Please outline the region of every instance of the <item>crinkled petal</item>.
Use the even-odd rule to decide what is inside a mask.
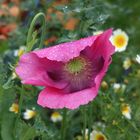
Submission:
[[[48,48],[40,50],[34,51],[31,53],[26,54],[22,56],[20,60],[19,65],[16,69],[17,74],[19,75],[24,82],[25,83],[39,85],[43,85],[46,87],[39,95],[38,100],[38,104],[44,107],[52,108],[56,109],[65,107],[71,109],[75,109],[82,105],[86,104],[90,101],[91,101],[96,97],[101,81],[108,69],[108,67],[111,62],[111,56],[114,52],[114,48],[110,42],[109,39],[112,33],[112,32],[111,28],[102,34],[97,36],[94,36],[86,38],[76,41],[65,43]],[[76,92],[72,93],[68,93],[64,90],[66,86],[65,83],[51,81],[45,71],[49,69],[49,66],[51,66],[50,70],[54,69],[57,64],[60,63],[60,67],[61,67],[61,63],[66,62],[75,57],[79,56],[82,52],[83,52],[93,60],[93,64],[99,68],[97,75],[95,77],[95,83],[93,87]],[[52,66],[48,64],[52,62]],[[56,63],[53,65],[52,61]],[[27,59],[26,56],[30,58]],[[96,63],[100,63],[99,65]],[[51,73],[51,75],[53,74],[55,73]],[[103,57],[103,62],[102,60]]]
[[[112,34],[112,29],[109,29],[107,30],[98,36],[94,42],[91,46],[92,47],[88,47],[84,49],[82,53],[86,55],[88,57],[93,61],[98,59],[99,58],[104,57],[102,58],[107,59],[115,52],[115,48],[111,43],[109,39]]]
[[[101,70],[98,74],[95,79],[96,89],[99,89],[100,85],[102,79],[106,73],[110,64],[112,60],[111,55],[115,52],[115,48],[111,43],[109,39],[112,33],[112,29],[110,29],[106,31],[97,38],[94,44],[95,46],[93,51],[95,55],[95,56],[94,60],[96,57],[96,59],[101,56],[104,58],[104,64]]]
[[[16,72],[19,76],[24,84],[30,84],[40,86],[52,86],[60,89],[65,87],[66,85],[66,83],[60,81],[58,82],[53,81],[49,76],[48,77],[47,71],[57,70],[55,71],[59,72],[59,70],[63,64],[59,62],[56,61],[56,62],[48,60],[45,58],[38,58],[38,56],[36,54],[32,53],[28,53],[21,56],[18,66],[16,68]]]
[[[41,107],[46,107],[56,109],[60,109],[65,107],[66,108],[71,109],[75,109],[79,107],[81,105],[87,104],[87,103],[91,101],[95,98],[97,94],[97,90],[93,87],[93,88],[86,89],[78,92],[66,94],[67,93],[63,93],[63,90],[56,89],[49,87],[46,88],[39,94],[38,101],[37,101],[39,105],[43,106]]]
[[[110,42],[109,39],[112,33],[112,29],[108,30],[104,33],[96,38],[96,40],[91,48],[93,47],[93,56],[95,56],[94,58],[96,61],[102,57],[104,58],[104,62],[102,67],[98,74],[96,75],[95,79],[95,83],[93,87],[88,89],[82,90],[78,92],[70,93],[71,94],[64,93],[64,90],[61,90],[48,87],[43,90],[39,95],[38,100],[38,104],[44,107],[52,108],[56,109],[65,107],[71,109],[75,109],[79,107],[81,105],[87,104],[88,102],[93,100],[96,96],[98,93],[98,92],[102,78],[103,78],[107,71],[110,63],[111,63],[111,56],[114,52],[114,48]],[[91,54],[91,49],[90,52]]]
[[[56,109],[60,109],[65,107],[66,108],[71,109],[75,109],[79,107],[80,105],[84,105],[89,103],[91,101],[97,96],[101,81],[105,74],[108,69],[109,64],[111,63],[111,58],[109,62],[106,61],[103,68],[100,73],[96,76],[95,81],[95,86],[91,88],[79,91],[80,92],[70,93],[64,93],[64,91],[59,89],[48,87],[46,88],[39,94],[38,101],[37,101],[39,105],[43,106],[41,107],[46,107]]]
[[[91,46],[94,42],[96,40],[97,36],[92,36],[90,37],[84,38],[79,40],[66,43],[64,43],[54,46],[44,49],[35,51],[34,52],[37,56],[41,58],[45,58],[45,57],[49,59],[49,60],[53,60],[58,61],[66,62],[75,57],[79,56],[80,52],[86,48],[87,46]]]
[[[107,58],[110,57],[115,51],[115,47],[111,44],[110,40],[109,40],[112,34],[112,29],[108,29],[110,30],[106,30],[105,32],[100,35],[99,36],[94,43],[94,44],[92,48],[93,48],[93,53],[95,54],[95,58],[97,55],[97,57],[101,55],[106,59],[107,56]]]
[[[95,78],[97,79],[101,79],[99,80],[94,81],[97,86],[98,84],[96,83],[100,83],[101,80],[105,74],[107,70],[109,65],[111,62],[111,55],[115,52],[115,48],[111,43],[109,39],[112,34],[112,29],[108,29],[110,30],[107,30],[101,34],[99,35],[98,36],[92,45],[92,46],[86,48],[81,52],[82,54],[87,56],[92,62],[94,67],[94,71],[97,77]]]

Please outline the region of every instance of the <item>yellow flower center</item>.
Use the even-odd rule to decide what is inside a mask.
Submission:
[[[29,115],[30,118],[34,117],[36,114],[36,112],[34,111],[30,111],[28,115]]]
[[[17,103],[13,103],[11,107],[9,109],[11,112],[18,113],[19,109],[19,105]]]
[[[20,57],[24,52],[24,48],[23,50],[22,48],[18,50],[18,57]]]
[[[123,106],[122,108],[122,112],[125,113],[126,113],[130,112],[130,108],[127,106]]]
[[[126,41],[126,39],[124,35],[117,35],[114,39],[114,43],[116,47],[121,48],[125,45]]]
[[[96,140],[105,140],[105,137],[102,135],[100,134],[96,136]]]
[[[61,116],[59,113],[60,112],[54,112],[52,115],[52,117],[57,118]]]

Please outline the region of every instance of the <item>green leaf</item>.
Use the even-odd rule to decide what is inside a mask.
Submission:
[[[36,135],[36,131],[32,126],[28,125],[23,121],[21,121],[18,117],[16,121],[14,133],[16,135],[14,135],[17,140],[29,140],[33,139]]]
[[[12,87],[13,87],[13,81],[11,77],[8,79],[8,80],[3,86],[4,89],[8,89]]]
[[[14,140],[14,137],[12,132],[14,131],[12,131],[14,128],[15,115],[10,113],[5,113],[3,116],[3,118],[1,124],[1,134],[2,140]]]
[[[2,53],[6,50],[8,49],[8,42],[6,41],[1,41],[0,39],[0,53]]]
[[[19,139],[22,140],[28,140],[32,139],[36,136],[36,132],[34,128],[30,127],[29,127],[25,130],[27,131],[23,131],[25,132],[21,134],[23,134],[21,138]]]

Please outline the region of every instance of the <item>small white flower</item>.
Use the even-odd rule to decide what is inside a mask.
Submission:
[[[20,57],[25,51],[26,46],[20,46],[20,48],[19,49],[14,51],[14,56],[17,57],[17,56]]]
[[[136,60],[140,65],[140,55],[138,55],[136,56]]]
[[[59,122],[63,120],[61,119],[63,119],[61,114],[58,112],[53,112],[51,116],[52,123],[53,122]]]
[[[106,136],[101,132],[93,130],[91,133],[90,138],[90,140],[107,140]]]
[[[131,119],[131,109],[129,105],[127,104],[123,104],[121,109],[122,115],[124,115],[127,119]]]
[[[114,83],[113,86],[114,89],[117,90],[121,88],[121,84],[118,83]]]
[[[15,72],[13,70],[12,75],[11,79],[12,78],[13,79],[17,78],[17,76]]]
[[[131,59],[130,58],[126,58],[123,63],[123,68],[126,70],[130,68],[132,64]]]
[[[120,52],[125,51],[128,44],[129,37],[128,36],[125,32],[120,29],[118,29],[114,31],[112,36],[110,38],[111,43],[115,46],[115,50],[116,52]]]
[[[113,85],[114,92],[119,93],[123,93],[125,91],[126,87],[126,85],[125,84],[115,83]]]
[[[36,113],[34,110],[26,109],[26,110],[23,114],[23,118],[26,120],[28,120],[34,117],[35,117]]]

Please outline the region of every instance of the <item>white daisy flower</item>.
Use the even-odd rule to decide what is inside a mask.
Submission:
[[[124,115],[127,119],[131,119],[131,109],[129,105],[127,104],[122,104],[121,110],[123,117]]]
[[[126,87],[126,85],[125,84],[115,83],[113,85],[114,92],[119,93],[117,92],[122,93],[125,91]]]
[[[91,133],[90,138],[90,140],[107,140],[106,136],[101,132],[93,130]]]
[[[33,108],[33,110],[27,109],[26,110],[23,114],[23,118],[26,120],[28,120],[34,117],[35,117],[36,113],[34,110]]]
[[[63,120],[61,119],[63,119],[61,114],[58,112],[54,112],[51,114],[51,118],[52,122],[55,122],[53,123],[58,122]]]
[[[120,52],[125,51],[128,44],[129,37],[128,36],[125,32],[120,29],[118,29],[114,31],[112,36],[110,38],[111,43],[115,46],[115,50],[116,52]]]
[[[136,60],[140,65],[140,55],[138,55],[136,56]]]

